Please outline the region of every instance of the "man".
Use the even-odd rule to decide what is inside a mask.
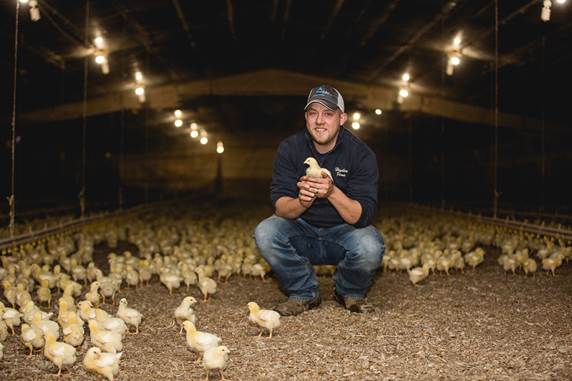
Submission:
[[[295,315],[318,306],[321,302],[318,283],[312,265],[334,264],[338,266],[334,276],[336,300],[343,306],[353,312],[364,312],[373,308],[365,302],[365,294],[372,284],[375,273],[379,267],[384,251],[384,242],[378,231],[371,225],[377,206],[378,180],[378,168],[375,154],[367,145],[343,127],[347,119],[341,94],[332,86],[322,85],[310,90],[305,109],[306,131],[300,131],[281,142],[274,160],[271,190],[271,199],[275,207],[275,214],[261,222],[255,229],[255,237],[260,253],[271,266],[282,291],[288,296],[288,300],[273,308],[282,315]],[[321,167],[330,170],[332,178],[326,175],[316,178],[306,176],[304,161],[309,157],[314,157]]]

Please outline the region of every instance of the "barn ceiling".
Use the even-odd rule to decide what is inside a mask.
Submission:
[[[419,1],[397,0],[223,0],[201,1],[167,0],[90,0],[87,16],[86,1],[40,0],[41,21],[31,22],[26,5],[20,11],[20,44],[18,70],[19,111],[26,112],[82,100],[84,80],[84,56],[88,56],[87,92],[89,97],[98,97],[130,89],[136,67],[142,71],[148,88],[217,78],[269,69],[368,85],[398,88],[403,71],[411,73],[411,93],[489,108],[493,107],[495,80],[499,90],[499,106],[502,111],[563,123],[570,122],[567,103],[556,94],[571,87],[572,4],[553,4],[550,22],[540,20],[542,1],[519,0],[499,2],[498,76],[495,76],[495,2],[487,0],[433,0]],[[2,60],[2,83],[11,83],[15,10],[14,0],[6,0],[1,3],[1,18],[6,47]],[[98,32],[103,36],[108,50],[110,73],[104,76],[93,60],[93,39]],[[459,49],[463,60],[451,76],[445,74],[446,53],[458,33],[463,37]],[[7,118],[12,88],[3,85],[2,115]],[[180,99],[180,103],[188,103],[189,99]],[[86,15],[88,36],[86,41]]]

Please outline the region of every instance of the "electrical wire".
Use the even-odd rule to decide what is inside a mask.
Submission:
[[[498,71],[499,67],[499,9],[498,0],[495,0],[494,15],[494,28],[495,32],[494,43],[495,54],[494,61],[494,119],[493,123],[494,127],[494,136],[493,159],[494,174],[493,181],[493,217],[497,219],[498,209],[498,203],[500,195],[498,188],[498,123],[499,111],[498,107],[499,99],[499,75]]]
[[[88,75],[88,56],[84,56],[83,91],[82,114],[82,161],[81,189],[79,194],[80,208],[80,216],[82,220],[85,217],[86,201],[86,144],[87,122],[87,97]],[[89,43],[89,32],[90,10],[90,0],[86,0],[85,7],[85,20],[84,43],[87,47]]]
[[[9,227],[10,235],[12,238],[14,234],[15,214],[15,182],[16,138],[16,116],[17,94],[18,52],[19,26],[19,18],[20,2],[16,1],[15,29],[14,38],[14,54],[13,85],[12,104],[11,127],[11,193],[8,198],[9,208]]]

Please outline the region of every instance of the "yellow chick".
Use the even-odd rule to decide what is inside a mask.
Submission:
[[[126,323],[120,318],[116,318],[110,315],[105,311],[101,309],[94,309],[96,318],[96,320],[103,329],[114,332],[120,334],[122,339],[128,330]]]
[[[196,317],[194,312],[191,306],[197,303],[196,299],[192,296],[188,296],[183,299],[180,305],[176,308],[175,313],[175,318],[177,322],[181,327],[180,332],[178,333],[182,333],[183,327],[183,322],[187,320],[191,321],[194,324],[196,321]]]
[[[200,272],[199,275],[199,287],[204,296],[204,297],[203,301],[206,302],[209,294],[214,294],[217,290],[217,286],[216,281],[208,277],[204,276],[202,276]]]
[[[305,165],[308,165],[308,168],[306,170],[306,176],[313,178],[321,178],[329,177],[333,182],[333,178],[330,171],[329,170],[325,168],[321,168],[315,158],[311,157],[308,157],[304,162]]]
[[[523,265],[524,266],[522,266],[526,276],[529,272],[533,274],[533,277],[537,269],[537,265],[536,261],[532,258],[527,258]]]
[[[37,293],[38,299],[40,303],[46,303],[48,307],[51,307],[51,302],[52,298],[51,291],[49,287],[49,283],[47,279],[42,279],[41,282],[41,286],[38,288]]]
[[[410,270],[408,270],[409,278],[412,284],[415,285],[420,282],[424,280],[429,274],[430,265],[429,264],[425,264],[421,267],[417,267]]]
[[[209,374],[210,370],[216,369],[220,372],[221,380],[224,380],[223,370],[226,368],[226,365],[230,351],[226,346],[219,346],[207,349],[204,353],[202,362],[204,367],[206,371],[206,376],[205,380],[209,380]]]
[[[272,338],[273,330],[280,326],[280,314],[276,311],[261,309],[257,303],[253,302],[248,302],[249,313],[249,320],[257,324],[261,327],[267,329],[269,332],[269,338]],[[263,335],[261,331],[259,336]]]
[[[83,343],[84,337],[84,330],[83,323],[77,315],[76,313],[73,313],[68,321],[62,328],[62,332],[64,336],[64,342],[65,342],[75,347],[77,347]]]
[[[138,328],[141,323],[143,316],[140,312],[135,309],[128,307],[128,302],[124,297],[120,301],[119,307],[116,316],[120,318],[128,325],[135,326],[136,330],[135,334],[139,334],[139,330]]]
[[[87,301],[82,301],[78,303],[79,312],[80,316],[83,321],[87,321],[96,318],[96,312],[91,302]]]
[[[42,312],[35,312],[34,316],[30,325],[39,328],[43,332],[44,336],[48,333],[51,333],[56,339],[59,338],[59,327],[58,323],[50,320],[46,320],[42,319]]]
[[[86,293],[85,298],[87,301],[91,302],[93,306],[97,306],[99,305],[101,301],[101,297],[99,293],[100,282],[95,281],[91,283],[90,287],[90,291]]]
[[[45,335],[44,355],[58,367],[58,376],[62,375],[61,374],[62,367],[66,365],[71,365],[75,363],[76,359],[76,349],[72,346],[66,343],[56,341],[56,337],[51,332],[47,332]]]
[[[198,352],[205,352],[207,349],[214,348],[220,345],[222,341],[219,337],[213,334],[205,332],[197,331],[195,325],[190,321],[184,321],[183,326],[186,331],[186,340],[188,345],[193,351]]]
[[[122,342],[122,338],[120,334],[110,331],[103,329],[96,320],[91,320],[88,322],[90,333],[91,343],[97,346],[103,350],[107,352],[115,353],[122,350],[123,347]]]
[[[22,341],[26,347],[28,347],[30,351],[27,358],[32,357],[33,349],[39,349],[43,347],[45,343],[44,336],[42,330],[36,326],[31,326],[25,323],[21,327],[21,337]]]
[[[105,377],[110,381],[114,381],[114,377],[119,373],[119,362],[123,352],[115,353],[110,353],[102,352],[100,348],[96,347],[92,347],[87,351],[83,361],[84,367],[89,370],[99,374]]]
[[[22,314],[15,309],[3,306],[5,305],[0,302],[0,318],[4,321],[6,325],[10,330],[13,336],[15,334],[14,327],[20,326]]]
[[[168,288],[170,296],[172,294],[172,290],[175,288],[179,288],[180,287],[181,277],[176,274],[166,272],[161,274],[160,279],[161,283],[162,283]]]

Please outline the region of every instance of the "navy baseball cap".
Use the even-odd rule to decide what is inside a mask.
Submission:
[[[328,85],[321,85],[311,89],[307,99],[307,103],[304,109],[305,111],[310,104],[315,102],[319,103],[328,108],[332,110],[339,108],[343,114],[344,111],[344,101],[340,92],[336,89]]]

